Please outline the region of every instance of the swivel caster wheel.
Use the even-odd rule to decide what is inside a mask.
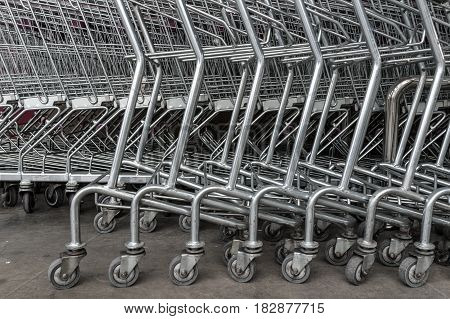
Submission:
[[[253,259],[244,271],[240,272],[238,271],[237,266],[237,256],[232,256],[228,262],[228,268],[227,266],[228,273],[232,279],[236,281],[236,282],[245,283],[251,281],[255,274],[256,268],[256,263]]]
[[[18,191],[16,187],[8,187],[6,190],[6,196],[4,204],[7,206],[5,207],[13,207],[17,205],[18,199]]]
[[[176,256],[171,262],[169,266],[169,276],[171,280],[175,285],[180,286],[188,286],[194,283],[196,280],[198,276],[198,267],[196,264],[193,268],[189,273],[184,275],[180,273],[181,263],[181,256]]]
[[[284,232],[283,228],[273,223],[268,221],[264,221],[262,225],[262,231],[263,239],[270,242],[276,242],[280,241],[283,237],[284,236]]]
[[[233,241],[230,241],[226,243],[223,248],[223,260],[226,266],[227,266],[229,261],[232,257],[233,256],[231,251],[233,243]]]
[[[150,222],[147,222],[143,216],[139,219],[139,231],[145,233],[150,233],[152,232],[156,229],[157,225],[157,221],[158,220],[154,219]]]
[[[417,288],[422,286],[426,283],[429,276],[429,269],[421,275],[416,274],[415,271],[417,263],[417,259],[414,257],[406,257],[401,263],[399,267],[399,276],[401,281],[406,285],[412,288]]]
[[[130,287],[134,285],[138,279],[140,272],[137,264],[130,273],[120,273],[121,257],[116,257],[111,263],[108,270],[108,277],[111,284],[115,287],[119,288],[123,288]]]
[[[355,256],[352,256],[347,264],[345,271],[345,275],[348,281],[353,284],[355,285],[359,285],[365,281],[367,277],[367,272],[366,274],[363,270],[363,258],[359,256],[353,255]]]
[[[405,251],[404,251],[396,256],[392,256],[389,254],[389,250],[390,244],[391,243],[390,239],[385,239],[378,245],[377,254],[379,262],[385,266],[391,267],[395,267],[399,266],[403,258]]]
[[[61,206],[63,204],[64,200],[64,193],[62,188],[60,187],[55,187],[52,192],[52,187],[48,186],[45,190],[44,194],[47,205],[53,208],[57,208]]]
[[[330,234],[330,226],[323,230],[315,226],[314,229],[314,240],[318,242],[323,242],[329,238]]]
[[[28,214],[32,213],[34,209],[35,205],[35,201],[34,194],[31,192],[25,192],[23,193],[22,194],[22,203],[24,211]]]
[[[181,215],[178,222],[180,229],[184,232],[190,232],[191,228],[191,217],[189,216]]]
[[[104,223],[103,220],[103,213],[99,212],[101,213],[97,213],[94,219],[93,225],[94,225],[95,230],[99,233],[103,234],[110,233],[113,231],[116,226],[116,220],[114,219],[108,224]]]
[[[345,252],[345,253],[340,256],[336,256],[335,249],[337,241],[335,237],[327,242],[325,250],[325,257],[328,262],[333,265],[337,266],[341,266],[346,265],[349,260],[352,256],[352,250],[351,248]]]
[[[117,207],[108,207],[108,205],[113,205],[121,207],[122,203],[122,200],[118,198],[114,198],[110,196],[101,194],[103,195],[98,195],[97,203],[98,203],[97,207],[97,211],[101,212],[105,212],[112,213],[116,216],[120,215],[122,213],[122,209]]]
[[[292,268],[293,261],[294,255],[290,253],[284,260],[281,267],[283,276],[287,281],[292,283],[299,284],[306,282],[309,279],[310,275],[310,267],[311,266],[307,265],[297,274],[295,274]]]
[[[440,265],[447,266],[449,266],[450,264],[450,250],[448,249],[436,249],[435,252],[435,262]],[[436,247],[438,246],[437,244]]]
[[[48,272],[48,277],[51,283],[55,288],[60,290],[65,289],[69,289],[75,286],[79,282],[80,276],[80,271],[78,266],[73,273],[65,280],[60,277],[61,267],[62,263],[62,259],[59,258],[50,264]]]
[[[233,239],[237,234],[237,230],[234,228],[229,227],[221,225],[220,225],[219,229],[220,233],[220,237],[222,241],[229,241]]]
[[[280,265],[282,265],[285,259],[289,254],[289,252],[285,247],[284,241],[282,241],[278,243],[275,248],[275,255],[274,253],[275,261]]]

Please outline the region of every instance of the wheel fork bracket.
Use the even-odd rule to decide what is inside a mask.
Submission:
[[[334,252],[336,256],[342,256],[353,246],[356,241],[356,239],[350,239],[341,237],[337,237],[336,239],[336,243],[335,247]]]
[[[52,197],[53,197],[53,195],[56,189],[57,188],[63,186],[60,184],[51,184],[48,186],[49,190],[49,196]]]
[[[137,254],[129,254],[125,252],[121,252],[120,269],[120,274],[130,274],[145,254],[145,250],[142,251],[144,252]]]
[[[391,258],[394,258],[403,252],[410,243],[412,243],[412,239],[407,240],[394,237],[395,238],[391,238],[390,244],[389,246],[388,253]]]
[[[102,214],[102,221],[104,225],[109,225],[112,221],[120,212],[119,210],[111,210],[107,209],[102,211],[103,216]]]
[[[434,259],[434,255],[427,255],[425,256],[417,256],[417,262],[415,270],[415,273],[421,275],[427,271],[430,267],[432,264]]]
[[[187,276],[192,270],[201,258],[202,254],[189,254],[183,253],[181,256],[180,269],[180,273],[183,277],[183,275]]]
[[[284,249],[289,252],[293,252],[296,249],[300,247],[300,240],[295,240],[291,238],[288,238],[284,240]]]
[[[244,241],[237,239],[233,239],[231,248],[230,252],[233,256],[238,254],[239,249],[244,246]]]
[[[70,277],[70,276],[76,269],[79,265],[82,258],[84,258],[87,254],[85,250],[83,250],[83,252],[79,254],[69,254],[66,252],[62,253],[61,256],[62,263],[61,264],[60,279],[65,280]]]
[[[238,272],[244,272],[253,260],[257,257],[261,255],[260,253],[251,253],[241,250],[237,251],[237,255],[236,268]]]
[[[326,230],[330,225],[330,223],[322,220],[317,220],[316,225],[318,229],[322,232],[326,231]]]
[[[143,217],[143,222],[150,224],[156,217],[158,213],[154,211],[145,211]]]
[[[299,274],[316,256],[316,254],[306,254],[299,252],[294,252],[294,254],[291,268],[294,274]]]
[[[375,261],[375,254],[373,253],[369,253],[371,254],[365,254],[362,256],[363,260],[362,266],[362,270],[366,273],[370,270],[373,265]]]

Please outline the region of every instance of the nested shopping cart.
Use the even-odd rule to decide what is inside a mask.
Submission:
[[[69,195],[76,191],[79,183],[88,183],[96,179],[110,167],[107,158],[113,159],[114,138],[105,139],[103,135],[96,134],[100,126],[119,119],[116,110],[123,105],[131,86],[130,64],[124,59],[130,46],[123,38],[124,29],[116,23],[114,9],[108,1],[6,1],[1,3],[2,79],[2,104],[6,113],[1,126],[2,153],[1,181],[10,184],[18,184],[25,211],[30,213],[34,208],[36,184],[47,184],[44,197],[50,206],[60,206],[64,198],[64,188]],[[16,195],[9,191],[9,198]],[[15,203],[10,199],[10,205]]]
[[[93,225],[100,234],[113,231],[119,213],[130,210],[130,238],[124,251],[110,263],[108,272],[110,281],[116,287],[131,287],[139,278],[139,262],[146,253],[139,233],[155,231],[159,212],[179,214],[178,226],[191,234],[184,251],[171,261],[168,277],[177,285],[191,285],[198,277],[198,264],[206,246],[200,239],[200,221],[217,224],[225,243],[223,256],[232,279],[246,283],[254,277],[256,260],[264,247],[257,233],[261,228],[264,240],[278,241],[275,258],[281,265],[282,276],[291,283],[304,283],[310,276],[311,262],[319,250],[318,241],[325,241],[337,227],[339,235],[324,244],[326,258],[332,265],[346,265],[346,278],[355,285],[364,280],[376,257],[386,266],[400,266],[400,278],[410,287],[424,284],[435,253],[430,237],[431,227],[448,227],[448,147],[449,141],[448,90],[449,12],[447,3],[418,1],[305,0],[176,0],[30,1],[2,1],[0,11],[2,94],[0,104],[0,176],[5,185],[4,203],[12,206],[20,189],[25,209],[31,211],[37,184],[47,185],[45,196],[50,206],[62,205],[63,189],[70,195],[70,240],[61,256],[49,266],[49,280],[58,289],[74,287],[80,276],[79,265],[86,252],[80,229],[80,204],[91,193],[99,210]],[[422,226],[422,237],[411,251],[416,226]]]

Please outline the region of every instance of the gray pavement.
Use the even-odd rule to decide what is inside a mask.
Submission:
[[[43,201],[39,199],[35,213],[29,215],[25,214],[19,205],[12,209],[0,208],[0,298],[450,298],[450,268],[433,264],[428,282],[424,287],[413,289],[406,287],[399,281],[397,268],[389,268],[376,264],[367,282],[357,288],[346,282],[344,276],[344,268],[330,265],[324,260],[323,252],[313,261],[310,280],[306,283],[300,285],[290,284],[281,277],[280,266],[273,261],[274,243],[265,243],[264,254],[257,261],[257,272],[253,281],[246,284],[239,284],[229,278],[221,257],[223,244],[220,240],[217,227],[210,225],[202,225],[201,237],[207,243],[206,254],[200,261],[198,282],[189,287],[178,287],[173,285],[168,278],[168,266],[172,258],[181,252],[189,235],[179,231],[176,217],[161,217],[156,232],[141,236],[146,243],[147,253],[140,265],[141,274],[135,286],[124,289],[117,289],[110,285],[107,276],[107,270],[110,263],[119,253],[128,235],[128,217],[121,218],[114,233],[103,235],[96,234],[92,225],[95,209],[85,204],[82,209],[81,219],[83,239],[88,242],[87,250],[88,254],[81,264],[81,279],[78,285],[70,290],[60,291],[53,289],[47,278],[47,270],[50,263],[58,257],[69,237],[69,217],[67,205],[57,209],[48,208]]]

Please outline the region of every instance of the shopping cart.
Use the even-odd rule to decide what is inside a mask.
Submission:
[[[442,200],[436,202],[437,213],[431,217],[433,204],[422,213],[424,200],[431,195],[430,203],[446,194],[447,133],[449,120],[445,104],[448,96],[436,88],[436,79],[429,79],[427,68],[435,65],[437,44],[444,48],[440,58],[445,64],[448,30],[446,5],[432,2],[431,16],[424,2],[385,0],[376,3],[357,0],[309,1],[303,0],[263,1],[223,0],[216,1],[150,0],[117,0],[98,5],[112,16],[123,47],[121,61],[126,67],[130,86],[118,104],[111,98],[112,105],[89,113],[98,123],[89,120],[75,123],[91,132],[76,140],[78,144],[67,153],[62,150],[73,130],[62,112],[42,130],[57,150],[43,161],[58,168],[59,158],[68,158],[70,176],[77,176],[90,185],[79,190],[70,201],[71,239],[62,255],[49,267],[49,279],[56,288],[71,288],[79,281],[79,265],[86,252],[81,237],[79,218],[81,200],[89,194],[96,194],[96,203],[101,210],[93,222],[99,232],[110,232],[115,226],[115,218],[122,210],[130,210],[130,240],[121,254],[111,262],[108,273],[110,281],[115,287],[129,287],[139,279],[139,261],[146,254],[139,231],[155,231],[159,211],[180,215],[179,226],[192,234],[182,254],[174,258],[169,267],[170,278],[176,285],[191,285],[198,277],[198,263],[204,252],[204,244],[200,239],[200,220],[219,225],[223,238],[234,239],[224,245],[224,256],[230,276],[236,281],[247,282],[254,277],[256,259],[263,251],[257,233],[261,220],[264,238],[277,241],[276,260],[281,264],[282,274],[289,282],[302,283],[309,278],[311,261],[317,255],[319,244],[315,241],[327,239],[334,224],[341,229],[339,237],[330,239],[325,246],[325,258],[334,265],[347,265],[347,277],[357,284],[375,260],[376,245],[372,238],[374,231],[396,230],[396,236],[385,241],[378,253],[381,263],[399,265],[411,241],[412,219],[423,221],[423,246],[432,247],[427,239],[430,222],[448,227],[445,212],[450,206]],[[383,201],[384,190],[403,185],[405,171],[410,183],[406,198],[400,201],[392,195]],[[8,124],[16,109],[14,104],[4,105],[1,120]],[[420,102],[423,90],[429,86],[434,95],[424,107]],[[27,151],[27,170],[39,169],[33,153]],[[31,149],[43,143],[31,132]],[[84,2],[79,11],[91,11],[91,4]],[[433,41],[428,36],[433,27],[439,31]],[[439,110],[434,107],[437,99],[444,105]],[[93,21],[106,12],[92,14]],[[401,105],[409,110],[404,115],[399,110]],[[367,240],[356,240],[361,231]],[[423,254],[428,266],[431,254]],[[420,139],[409,137],[420,131]],[[402,135],[397,147],[397,136],[401,129]],[[384,210],[375,212],[376,204]],[[420,154],[424,164],[419,167]],[[132,189],[122,184],[134,184]],[[217,127],[225,122],[224,130]]]
[[[421,206],[427,201],[425,209],[426,215],[419,211],[415,210],[405,212],[397,205],[391,209],[412,218],[421,219],[424,235],[432,222],[439,225],[449,227],[449,219],[435,216],[431,218],[430,212],[434,205],[448,212],[448,203],[436,201],[442,196],[436,194],[445,195],[445,192],[436,191],[431,194],[422,194],[418,188],[427,182],[427,177],[416,173],[421,157],[421,153],[426,140],[428,131],[445,74],[446,62],[443,50],[440,43],[440,37],[443,37],[444,44],[448,36],[448,30],[438,34],[440,28],[433,25],[437,18],[432,15],[425,1],[417,1],[417,7],[427,40],[430,46],[433,59],[436,67],[421,120],[418,126],[413,148],[411,152],[405,170],[398,166],[386,165],[388,171],[396,170],[401,171],[404,177],[401,185],[382,188],[375,192],[368,203],[364,237],[358,240],[356,255],[352,257],[346,268],[346,277],[351,283],[358,284],[365,280],[374,261],[377,244],[373,239],[374,224],[377,207],[382,207],[384,197],[392,196],[408,200]],[[434,258],[434,246],[428,243],[425,234],[422,244],[418,242],[415,247],[418,258],[409,257],[400,263],[400,277],[405,284],[412,287],[422,286],[428,278],[428,270]],[[406,248],[412,241],[409,231],[408,223],[394,238],[380,248],[387,255],[385,259],[399,263]],[[444,137],[441,151],[438,158],[436,167],[441,166],[446,155],[449,141]],[[434,183],[433,187],[440,187],[441,183],[448,183],[439,177],[431,178]],[[423,76],[418,91],[422,89],[425,81]],[[439,8],[435,8],[435,12],[439,13]],[[418,184],[413,190],[414,183]],[[427,202],[428,195],[431,200]],[[447,24],[445,20],[441,23]],[[397,160],[396,164],[400,164]]]
[[[99,141],[102,137],[95,133],[102,122],[109,123],[130,90],[130,66],[125,59],[129,45],[123,42],[124,29],[116,24],[113,9],[107,1],[97,1],[90,3],[79,1],[23,1],[1,2],[2,64],[2,104],[5,110],[9,110],[2,119],[1,133],[2,147],[2,183],[20,183],[19,189],[25,211],[32,212],[35,200],[35,186],[46,183],[45,198],[49,206],[60,206],[64,200],[64,188],[69,195],[76,191],[79,183],[88,183],[98,178],[109,167],[107,162],[94,163],[97,159],[92,154],[107,153],[112,158],[111,146],[115,143],[113,139]],[[88,162],[89,168],[72,167],[77,161]],[[10,200],[10,206],[15,202]]]

